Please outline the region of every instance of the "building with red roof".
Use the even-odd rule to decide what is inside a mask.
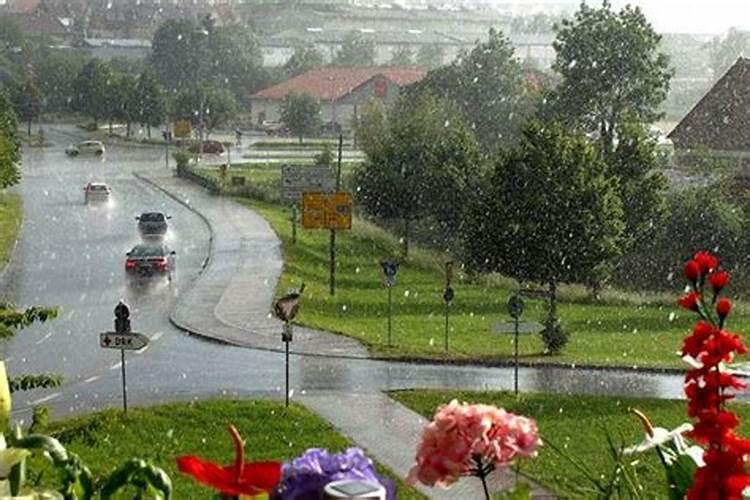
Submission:
[[[280,121],[281,105],[288,94],[293,93],[310,95],[318,99],[321,105],[321,118],[323,122],[346,129],[351,127],[352,119],[357,116],[360,108],[372,99],[380,99],[389,104],[398,97],[402,87],[417,82],[425,76],[425,70],[410,68],[378,67],[357,68],[325,67],[307,72],[268,88],[259,91],[250,96],[253,122],[258,124]]]

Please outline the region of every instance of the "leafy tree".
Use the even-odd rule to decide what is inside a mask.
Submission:
[[[375,63],[375,46],[374,42],[364,39],[360,33],[352,30],[344,39],[340,48],[335,57],[334,64],[340,66],[363,67],[373,66]]]
[[[603,153],[612,151],[619,129],[624,122],[630,121],[650,123],[659,117],[658,107],[667,95],[671,73],[667,56],[659,51],[661,37],[654,30],[638,7],[625,6],[619,13],[612,11],[609,1],[605,0],[601,8],[590,8],[583,2],[573,19],[563,20],[557,31],[557,38],[553,45],[557,54],[553,67],[563,78],[552,97],[554,116],[565,124],[574,126],[587,133],[598,133]]]
[[[566,341],[556,317],[557,287],[560,282],[587,282],[589,276],[619,257],[624,225],[622,218],[622,205],[618,195],[616,182],[606,175],[606,166],[594,146],[584,136],[568,134],[560,124],[531,121],[524,130],[520,144],[512,150],[497,156],[493,172],[484,184],[485,190],[471,209],[467,222],[465,248],[467,265],[476,270],[501,272],[521,281],[531,281],[549,286],[549,310],[544,337],[548,350],[554,352],[562,348]]]
[[[207,69],[209,78],[213,77],[214,81],[228,86],[232,91],[237,99],[241,100],[262,87],[265,82],[265,74],[262,69],[263,57],[258,40],[248,28],[240,25],[230,25],[211,29],[209,33],[209,64]]]
[[[442,47],[436,44],[427,44],[421,46],[416,56],[416,62],[418,66],[429,70],[434,69],[442,65],[445,56],[445,52]]]
[[[68,111],[72,109],[75,94],[73,84],[84,65],[84,61],[79,55],[62,51],[51,51],[42,57],[35,67],[35,79],[44,98],[44,112],[59,112]]]
[[[707,45],[709,52],[710,65],[715,80],[717,80],[735,63],[738,58],[750,52],[750,32],[745,31],[741,31],[735,28],[730,28],[727,34],[723,39],[719,37],[715,37],[710,40]]]
[[[73,109],[91,117],[98,128],[99,119],[108,115],[110,110],[109,99],[111,95],[110,88],[114,82],[112,71],[107,65],[95,60],[90,60],[82,69],[76,78],[73,82]]]
[[[361,146],[366,155],[366,162],[356,171],[354,183],[358,188],[358,201],[367,213],[380,218],[400,222],[404,256],[408,256],[411,229],[414,221],[430,215],[445,229],[454,231],[459,227],[466,199],[474,189],[472,181],[477,178],[480,167],[478,148],[471,132],[462,120],[458,111],[447,102],[428,95],[414,99],[404,96],[389,111],[386,117],[377,117],[377,108],[371,108],[364,117],[365,126],[372,131],[382,126],[376,140],[362,141]],[[358,134],[366,129],[358,128]]]
[[[382,100],[377,99],[373,99],[366,103],[361,112],[354,122],[354,139],[358,146],[364,151],[376,151],[382,147],[384,141],[387,141],[388,134],[387,115],[387,111]]]
[[[324,59],[322,54],[316,49],[312,47],[297,46],[289,60],[285,63],[283,68],[286,78],[291,78],[293,77],[324,65]]]
[[[473,129],[479,143],[485,151],[494,151],[498,146],[512,143],[516,137],[521,124],[530,111],[527,105],[520,65],[513,55],[513,48],[508,39],[500,32],[490,29],[487,42],[479,43],[470,52],[461,54],[453,63],[428,72],[425,78],[410,88],[409,93],[430,93],[448,98],[460,109],[466,122]]]
[[[173,112],[176,118],[190,120],[194,128],[199,130],[201,125],[201,118],[207,135],[217,128],[231,120],[237,114],[237,103],[233,95],[229,90],[213,85],[196,85],[180,93],[175,100]],[[203,112],[201,116],[201,108]]]
[[[0,188],[4,189],[20,182],[20,174],[18,165],[21,160],[21,148],[17,133],[17,121],[9,100],[5,94],[0,93]]]
[[[38,118],[40,114],[42,105],[42,96],[39,89],[31,78],[25,77],[23,80],[15,82],[11,87],[10,95],[14,110],[18,118],[27,124],[27,133],[31,136],[31,129],[32,121]]]
[[[318,131],[320,126],[320,105],[319,101],[309,94],[305,94],[289,93],[282,104],[281,113],[281,120],[291,132],[291,133],[299,138],[301,144],[305,135],[311,135]]]
[[[197,49],[203,45],[198,25],[191,19],[169,19],[159,25],[153,36],[152,45],[152,52],[149,63],[160,83],[166,88],[172,91],[179,91],[191,86],[198,76],[198,63],[207,58],[202,50]]]
[[[164,122],[166,115],[166,100],[164,96],[163,91],[156,80],[150,72],[144,72],[139,77],[135,86],[135,120],[142,125],[147,126],[147,135],[151,139],[151,128],[155,127]]]
[[[407,46],[399,46],[393,53],[389,62],[389,66],[402,67],[408,67],[414,65],[414,54],[412,50]]]

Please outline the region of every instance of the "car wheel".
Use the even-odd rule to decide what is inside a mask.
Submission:
[[[95,155],[97,156],[101,156],[103,155],[103,151],[101,150],[97,150],[99,151],[96,151]]]
[[[71,156],[74,157],[78,155],[79,154],[78,151],[72,151],[68,153],[70,157]]]

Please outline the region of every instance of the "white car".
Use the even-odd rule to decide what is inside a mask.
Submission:
[[[89,182],[84,188],[85,202],[87,203],[93,200],[108,200],[111,193],[111,188],[107,184],[99,182]]]
[[[90,154],[100,156],[105,153],[105,147],[101,141],[84,141],[76,145],[70,145],[65,149],[65,153],[69,156],[77,156],[80,154]]]

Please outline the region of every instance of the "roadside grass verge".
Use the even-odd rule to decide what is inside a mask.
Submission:
[[[22,202],[20,196],[16,194],[5,192],[0,192],[0,269],[2,269],[9,263],[14,246],[15,246],[23,215],[22,210]]]
[[[306,140],[300,143],[298,139],[288,140],[266,141],[257,141],[251,144],[252,149],[260,150],[267,149],[304,150],[321,150],[327,145],[333,150],[338,149],[338,138],[329,140]],[[344,140],[343,147],[344,150],[353,150],[352,145],[350,141]]]
[[[580,490],[591,485],[577,468],[553,450],[549,444],[561,449],[580,464],[595,477],[609,477],[613,463],[607,442],[607,433],[617,445],[631,446],[644,440],[644,431],[640,424],[629,412],[629,408],[636,408],[644,412],[655,426],[671,429],[686,421],[686,401],[652,399],[543,394],[537,393],[521,394],[519,398],[508,392],[482,392],[417,390],[390,392],[390,396],[431,420],[438,406],[456,399],[462,402],[492,404],[517,414],[535,418],[543,440],[548,444],[542,447],[537,458],[522,460],[520,470],[565,498],[596,498],[595,492]],[[632,458],[639,461],[638,476],[644,488],[644,498],[667,498],[666,483],[663,470],[654,450]],[[740,403],[732,404],[732,410],[738,413],[741,419],[740,434],[750,434],[750,406]]]
[[[296,405],[286,408],[281,403],[259,400],[236,401],[230,400],[215,400],[190,403],[171,404],[145,408],[133,408],[126,417],[119,410],[107,410],[93,414],[51,424],[46,432],[60,440],[66,448],[78,454],[97,477],[110,473],[132,456],[149,460],[166,471],[173,480],[175,499],[211,498],[212,492],[177,471],[175,457],[182,455],[195,455],[224,464],[233,463],[234,451],[227,427],[230,422],[236,426],[246,441],[245,450],[247,460],[286,460],[296,457],[310,447],[327,448],[332,451],[340,451],[353,444],[334,430],[329,424],[303,407]],[[35,458],[29,470],[34,471],[45,470],[45,481],[55,477],[42,458]],[[421,494],[399,482],[398,486],[399,498],[415,499],[424,498]],[[395,479],[391,472],[386,474]]]
[[[291,244],[290,210],[268,203],[238,197],[239,202],[259,212],[271,225],[282,240],[285,264],[277,290],[280,295],[303,282],[307,284],[297,321],[307,326],[339,333],[359,339],[378,357],[445,359],[492,363],[512,360],[513,340],[511,335],[490,333],[492,323],[509,321],[506,302],[518,287],[513,280],[495,276],[473,281],[459,271],[454,278],[455,300],[450,308],[449,329],[449,351],[444,350],[444,303],[442,297],[444,286],[443,264],[449,255],[414,247],[408,260],[402,262],[393,293],[393,315],[392,348],[387,343],[387,292],[383,285],[381,260],[400,259],[399,241],[384,230],[364,220],[355,218],[352,231],[337,231],[336,296],[329,296],[329,232],[298,229],[298,243]],[[646,295],[612,291],[611,301],[592,302],[581,287],[561,287],[559,315],[571,338],[561,355],[547,356],[539,335],[521,335],[519,345],[521,362],[610,366],[683,368],[684,364],[676,355],[695,318],[675,305],[676,295]],[[523,320],[543,322],[547,305],[538,300],[527,300]],[[750,326],[746,309],[738,306],[729,327],[741,331]]]

